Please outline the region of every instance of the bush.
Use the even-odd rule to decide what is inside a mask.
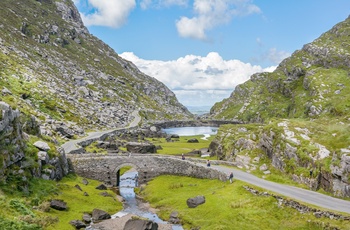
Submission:
[[[14,209],[22,215],[31,215],[29,216],[33,217],[36,215],[28,208],[27,208],[25,204],[24,204],[20,201],[16,199],[12,199],[10,202],[10,207]]]

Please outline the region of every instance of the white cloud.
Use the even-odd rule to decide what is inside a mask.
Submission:
[[[275,48],[272,48],[268,51],[267,56],[268,60],[272,62],[273,63],[278,64],[283,60],[291,55],[291,54],[285,51],[279,51]]]
[[[187,55],[176,60],[169,61],[149,60],[145,60],[138,57],[133,52],[126,52],[119,55],[122,57],[133,62],[142,72],[159,80],[169,87],[177,96],[181,103],[188,105],[200,103],[206,105],[215,103],[230,95],[236,85],[240,84],[248,80],[251,75],[257,72],[273,71],[276,67],[272,67],[264,69],[260,66],[254,66],[248,63],[244,63],[238,60],[224,60],[217,52],[210,52],[206,57],[191,55]]]
[[[184,16],[179,19],[176,23],[177,30],[180,36],[202,40],[207,40],[206,33],[207,31],[219,25],[225,24],[232,20],[233,16],[245,16],[251,14],[257,13],[261,13],[261,10],[255,5],[251,3],[251,0],[195,0],[193,6],[195,17],[189,18]]]
[[[86,26],[98,25],[99,26],[106,26],[110,27],[117,28],[121,26],[126,22],[127,18],[131,11],[135,8],[136,4],[135,0],[88,0],[89,5],[95,10],[91,13],[86,13],[88,14],[81,13],[84,22]]]
[[[155,8],[169,7],[174,5],[183,6],[187,6],[189,0],[141,0],[140,3],[141,8],[143,9],[147,9],[152,7]]]

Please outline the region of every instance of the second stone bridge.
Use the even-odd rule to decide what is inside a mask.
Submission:
[[[68,157],[71,161],[74,172],[83,177],[100,181],[111,186],[119,186],[120,169],[126,166],[130,166],[134,168],[138,171],[138,184],[144,183],[160,175],[172,175],[187,176],[199,178],[217,179],[223,181],[227,181],[227,175],[217,170],[185,160],[182,160],[178,158],[158,155],[132,154],[130,156],[120,155],[75,154],[68,154]]]

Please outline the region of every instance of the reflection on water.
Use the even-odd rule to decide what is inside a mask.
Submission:
[[[124,206],[124,210],[113,215],[112,218],[121,217],[128,214],[134,214],[144,218],[146,218],[157,223],[164,224],[168,223],[167,222],[160,219],[157,215],[146,210],[144,210],[140,209],[140,202],[142,201],[137,200],[134,191],[134,187],[136,186],[136,182],[135,178],[137,177],[138,173],[135,171],[128,171],[121,176],[119,188],[120,194],[124,199],[125,201]],[[175,230],[183,230],[182,226],[178,225],[172,225],[172,229]]]

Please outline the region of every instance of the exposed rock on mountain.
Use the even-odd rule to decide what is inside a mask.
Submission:
[[[124,126],[132,119],[130,115],[133,110],[140,110],[144,120],[163,120],[179,118],[184,119],[192,116],[186,108],[178,102],[174,94],[163,84],[155,79],[144,74],[138,70],[134,64],[121,58],[107,45],[89,33],[72,1],[68,0],[44,0],[40,1],[32,0],[27,1],[21,0],[15,2],[8,0],[0,1],[0,89],[1,99],[28,116],[32,114],[40,120],[42,133],[46,135],[53,135],[58,134],[64,137],[70,138],[75,135],[82,135],[85,129],[101,129]]]
[[[236,119],[248,123],[259,123],[234,126],[227,125],[220,128],[217,138],[211,145],[211,151],[218,158],[236,162],[238,166],[250,171],[260,170],[265,177],[282,172],[298,183],[302,183],[315,190],[322,189],[337,196],[350,197],[349,165],[350,149],[350,53],[350,17],[344,21],[338,24],[311,43],[306,45],[300,50],[295,52],[291,57],[284,60],[273,73],[256,73],[245,83],[238,85],[230,97],[215,105],[211,110],[211,117],[231,119]]]
[[[60,148],[50,151],[50,147],[46,142],[40,141],[35,142],[34,145],[30,144],[29,140],[29,135],[22,131],[23,124],[20,120],[21,116],[19,110],[14,110],[7,104],[0,101],[0,182],[5,183],[13,183],[17,184],[17,188],[26,192],[28,186],[27,181],[32,177],[55,180],[59,180],[68,173],[68,163],[64,151]],[[38,129],[35,126],[34,129]]]
[[[2,0],[0,6],[0,183],[10,184],[26,191],[30,177],[58,180],[68,173],[68,162],[63,149],[57,147],[67,139],[85,135],[85,130],[98,130],[122,127],[130,123],[133,118],[132,112],[137,110],[144,121],[156,119],[157,120],[186,119],[192,117],[189,111],[178,102],[174,94],[161,82],[140,72],[134,64],[121,58],[107,45],[89,33],[82,21],[79,13],[71,0],[20,0],[16,1]]]
[[[284,60],[273,73],[257,73],[251,76],[250,80],[240,85],[238,85],[230,97],[215,105],[211,110],[211,117],[232,119],[234,118],[250,122],[261,122],[272,117],[292,118],[295,117],[310,117],[315,118],[327,116],[336,117],[349,114],[350,88],[349,74],[350,66],[350,17],[344,21],[338,24],[311,43],[306,45],[300,50],[293,53],[291,57]]]

